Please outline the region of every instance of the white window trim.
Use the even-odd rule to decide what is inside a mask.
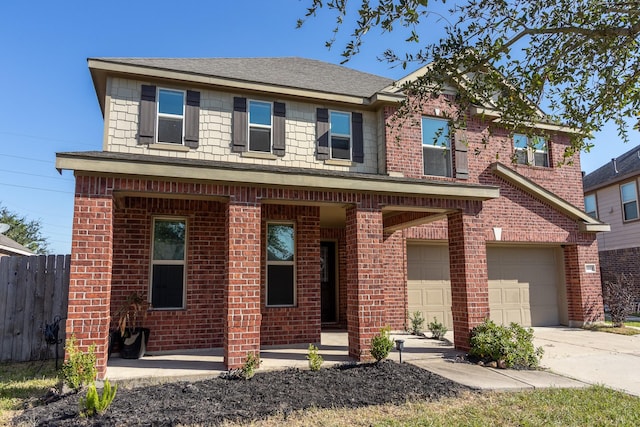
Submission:
[[[247,99],[247,123],[248,127],[247,146],[247,152],[256,153],[272,153],[273,147],[273,119],[274,121],[273,111],[274,107],[272,102],[253,99]],[[262,129],[269,129],[270,140],[269,143],[269,151],[251,150],[251,127]],[[251,102],[263,104],[268,104],[270,107],[270,125],[254,124],[251,123]]]
[[[430,144],[425,143],[424,139],[422,138],[423,134],[423,119],[427,119],[440,121],[445,122],[449,129],[449,121],[445,119],[438,117],[426,116],[422,116],[420,122],[420,133],[422,141],[421,149],[422,161],[422,168],[423,176],[427,176],[446,177],[450,178],[453,177],[453,160],[451,150],[451,135],[449,135],[448,142],[448,146],[445,147],[440,144],[433,144],[432,140]],[[448,164],[451,175],[436,175],[424,174],[425,163],[424,152],[425,147],[429,149],[436,148],[443,150],[448,150]]]
[[[594,218],[598,219],[598,206],[596,194],[589,194],[584,196],[585,202],[585,211],[589,216],[590,212],[594,212],[595,215]],[[593,199],[595,210],[596,211],[587,211],[587,206],[586,199],[592,197]]]
[[[530,145],[530,139],[527,135],[515,133],[512,139],[512,144],[515,151],[523,151],[527,153],[527,165],[531,166],[542,167],[550,167],[548,142],[546,138],[540,137],[544,142],[544,146],[547,150],[539,150],[534,146]],[[535,153],[542,153],[545,155],[547,166],[535,164]],[[516,147],[515,144],[515,136],[520,136],[525,138],[527,142],[526,144],[526,148]]]
[[[287,307],[297,307],[297,283],[296,279],[297,273],[296,258],[297,260],[297,231],[295,222],[289,221],[270,221],[266,222],[265,235],[265,306],[270,308]],[[268,304],[269,298],[268,267],[270,265],[291,265],[293,268],[293,300],[292,304],[286,304],[272,305]],[[269,225],[289,225],[293,227],[293,237],[294,241],[293,260],[291,261],[272,261],[268,260],[268,231]]]
[[[161,87],[156,88],[156,118],[157,116],[156,123],[155,135],[156,143],[161,144],[174,145],[178,145],[178,144],[171,142],[158,141],[159,135],[159,126],[160,118],[163,117],[175,119],[180,117],[182,125],[181,136],[181,141],[179,145],[184,145],[185,127],[185,114],[186,92],[185,90],[174,89]],[[183,100],[182,107],[182,115],[169,114],[165,113],[160,113],[160,92],[162,91],[177,92],[182,93]]]
[[[186,277],[187,279],[187,259],[188,237],[188,219],[185,217],[159,216],[152,216],[151,244],[150,261],[149,284],[148,300],[151,310],[163,311],[182,310],[186,308],[187,286]],[[183,289],[182,306],[178,307],[153,307],[152,303],[153,299],[152,293],[153,291],[153,269],[154,265],[183,265]],[[154,260],[155,230],[155,226],[156,220],[181,221],[185,222],[184,256],[183,260]]]
[[[351,112],[340,111],[336,110],[329,110],[329,152],[330,150],[329,158],[333,160],[352,161],[353,155],[353,139],[352,135],[353,131],[352,127],[352,117]],[[333,157],[333,153],[332,138],[334,135],[338,137],[348,138],[349,142],[349,157],[348,159]],[[334,133],[331,126],[332,122],[331,118],[334,113],[348,116],[349,124],[349,134]]]
[[[636,181],[629,181],[620,185],[620,198],[622,210],[622,216],[623,222],[627,222],[636,221],[640,219],[640,213],[638,203],[638,187]],[[625,211],[624,207],[626,203],[631,203],[636,202],[636,217],[628,220],[625,216]],[[635,199],[626,201],[624,202],[622,189],[623,187],[632,184],[634,185],[634,190]]]

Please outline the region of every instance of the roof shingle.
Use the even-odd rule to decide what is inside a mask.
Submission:
[[[635,174],[640,174],[640,145],[638,145],[628,151],[615,159],[615,168],[611,161],[607,162],[603,166],[588,174],[583,179],[583,188],[586,191],[600,187],[606,184],[615,182]]]

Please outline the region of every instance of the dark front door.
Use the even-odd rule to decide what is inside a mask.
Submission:
[[[336,301],[336,246],[335,242],[321,242],[321,321],[325,323],[337,322]]]

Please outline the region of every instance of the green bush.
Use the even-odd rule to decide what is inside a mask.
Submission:
[[[80,412],[81,416],[90,417],[97,415],[103,414],[109,406],[110,406],[116,395],[117,389],[117,385],[111,388],[109,381],[105,379],[102,395],[99,394],[94,383],[90,385],[87,391],[86,398],[80,400]]]
[[[435,316],[433,322],[429,323],[428,327],[434,339],[442,340],[444,337],[448,330],[444,324],[439,322],[438,321],[436,317]]]
[[[245,361],[240,370],[242,378],[247,379],[245,380],[251,379],[255,375],[255,371],[259,368],[260,362],[259,356],[254,353],[248,352]]]
[[[419,311],[415,311],[412,316],[410,314],[409,318],[411,325],[410,333],[414,335],[419,335],[422,333],[423,327],[425,320],[421,312]]]
[[[80,390],[84,385],[93,383],[97,375],[95,345],[89,346],[87,353],[81,352],[77,345],[75,336],[72,335],[66,342],[65,349],[67,359],[63,364],[61,368],[61,374],[63,383],[76,392]]]
[[[324,361],[321,355],[318,354],[318,347],[310,343],[308,349],[308,354],[306,357],[309,362],[309,368],[313,371],[319,371]]]
[[[515,323],[511,323],[508,327],[496,325],[492,320],[486,319],[483,323],[472,329],[471,336],[471,348],[469,354],[484,360],[493,361],[504,364],[507,368],[530,369],[534,369],[538,367],[544,350],[541,347],[535,348],[533,344],[533,331],[530,327],[526,329]]]
[[[390,326],[385,327],[381,328],[380,332],[372,338],[371,348],[370,352],[373,358],[378,362],[388,357],[389,352],[393,349],[394,345],[394,340],[390,338]]]

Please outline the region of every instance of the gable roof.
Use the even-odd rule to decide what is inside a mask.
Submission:
[[[8,237],[0,233],[0,253],[3,253],[11,255],[32,255],[35,253],[23,246]]]
[[[638,145],[613,160],[606,163],[594,171],[586,175],[583,179],[583,187],[585,192],[597,189],[616,182],[621,181],[636,175],[640,175],[640,145]]]

